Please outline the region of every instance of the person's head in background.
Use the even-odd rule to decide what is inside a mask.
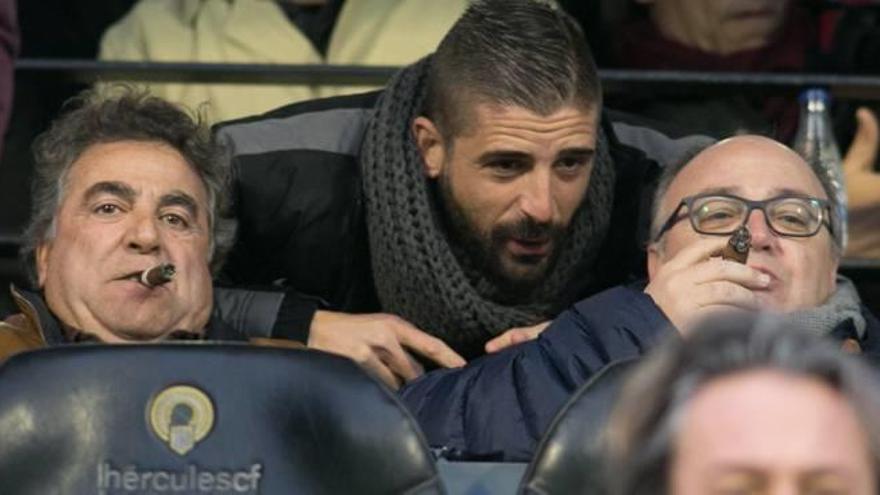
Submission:
[[[790,0],[635,0],[647,7],[652,22],[665,37],[686,46],[698,49],[705,52],[723,55],[762,48],[771,42],[784,22]]]
[[[765,314],[707,319],[687,338],[668,342],[638,368],[624,385],[605,436],[609,490],[614,495],[656,494],[832,494],[865,495],[877,493],[880,463],[880,388],[873,371],[829,342],[791,325],[783,319]]]
[[[428,79],[424,116],[416,118],[412,126],[428,177],[436,182],[451,242],[472,258],[498,286],[515,293],[527,293],[540,283],[553,266],[574,215],[586,196],[593,168],[602,98],[596,67],[582,32],[573,19],[547,2],[490,0],[473,4],[442,41],[432,59]]]

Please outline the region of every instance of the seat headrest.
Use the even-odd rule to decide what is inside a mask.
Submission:
[[[639,360],[630,359],[607,365],[577,391],[556,416],[538,446],[535,456],[524,474],[519,493],[526,495],[575,494],[600,494],[604,492],[602,476],[601,434],[610,417],[616,398],[625,376]]]
[[[443,492],[431,454],[416,424],[391,392],[346,359],[316,351],[260,348],[246,345],[198,343],[194,344],[62,346],[15,356],[0,369],[0,493],[31,494],[62,493],[241,493],[277,494],[395,493],[422,494]]]

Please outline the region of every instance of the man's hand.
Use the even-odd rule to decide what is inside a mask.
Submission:
[[[711,312],[723,309],[754,309],[758,301],[753,289],[767,288],[771,280],[768,275],[740,263],[710,257],[713,253],[722,249],[727,242],[727,238],[720,238],[715,242],[700,242],[689,246],[678,253],[659,268],[645,290],[679,331],[686,330],[690,324]]]
[[[849,239],[846,256],[857,258],[880,258],[880,175],[872,170],[876,159],[880,142],[880,128],[876,117],[872,111],[864,107],[855,112],[858,125],[856,133],[843,161],[843,166],[848,196],[849,228]]]
[[[492,339],[485,344],[485,351],[488,353],[494,353],[511,346],[535,339],[549,326],[550,321],[546,321],[535,325],[526,327],[518,327],[512,328],[497,336]]]
[[[395,389],[424,373],[423,367],[403,348],[411,350],[445,367],[459,367],[466,364],[465,360],[440,340],[421,331],[403,319],[389,314],[350,314],[326,311],[316,311],[311,326],[308,347],[341,355],[350,358],[364,368],[373,372],[384,382]]]

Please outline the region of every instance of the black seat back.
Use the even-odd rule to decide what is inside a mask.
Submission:
[[[361,371],[352,361],[320,352],[225,344],[108,345],[67,346],[18,355],[0,367],[0,494],[168,493],[357,494],[429,494],[444,493],[435,466],[421,432],[392,392]]]
[[[577,391],[557,415],[538,446],[535,456],[524,474],[519,493],[527,495],[587,494],[594,495],[603,493],[601,446],[601,434],[611,414],[616,398],[624,377],[638,360],[632,359],[610,364],[601,370]]]

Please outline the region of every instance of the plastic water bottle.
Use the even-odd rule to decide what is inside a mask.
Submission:
[[[800,116],[798,129],[794,140],[793,147],[818,174],[825,174],[833,190],[828,194],[834,194],[838,203],[838,217],[840,221],[839,228],[844,250],[847,242],[847,199],[840,151],[834,136],[830,115],[830,96],[825,89],[807,89],[801,93],[799,98],[800,106]]]

